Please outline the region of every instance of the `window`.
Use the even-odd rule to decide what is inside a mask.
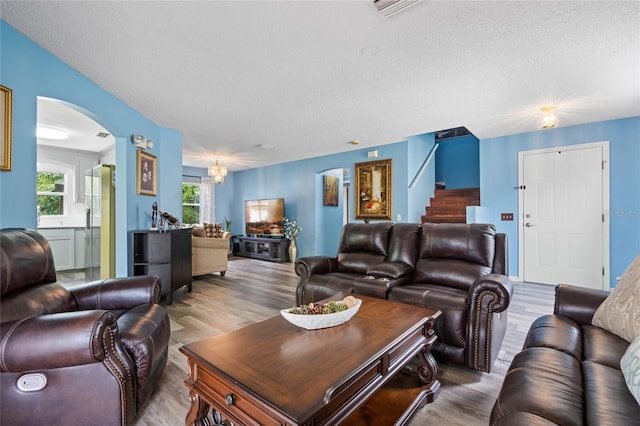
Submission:
[[[200,185],[191,183],[183,183],[182,188],[183,216],[183,223],[192,224],[200,223]]]
[[[37,203],[41,215],[46,216],[61,216],[65,214],[65,190],[66,174],[60,172],[38,171],[37,176],[36,188],[37,190]]]

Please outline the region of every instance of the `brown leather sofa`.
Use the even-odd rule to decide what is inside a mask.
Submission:
[[[514,357],[492,411],[490,423],[494,425],[619,425],[635,425],[640,421],[640,407],[629,390],[620,369],[620,361],[629,345],[627,341],[601,328],[591,325],[593,314],[609,293],[605,291],[594,290],[568,285],[560,285],[556,287],[554,314],[542,316],[534,321],[526,337],[523,350]]]
[[[138,411],[146,402],[156,386],[167,362],[170,328],[168,314],[158,303],[160,295],[160,283],[158,277],[146,276],[96,281],[66,288],[57,282],[52,252],[46,239],[34,230],[4,229],[0,231],[0,288],[2,296],[0,310],[0,393],[2,424],[23,425],[43,424],[60,425],[132,425]]]
[[[301,258],[296,261],[295,270],[300,278],[297,288],[297,303],[302,304],[330,297],[340,291],[377,297],[441,310],[443,313],[436,322],[437,341],[431,349],[438,360],[466,366],[479,371],[489,372],[497,356],[506,331],[507,311],[513,291],[512,284],[508,277],[507,246],[506,234],[497,233],[491,224],[407,224],[377,223],[373,224],[348,224],[343,228],[337,257],[317,256]]]

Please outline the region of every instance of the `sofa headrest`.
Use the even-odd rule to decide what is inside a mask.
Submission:
[[[365,251],[365,252],[381,254],[386,256],[388,247],[390,232],[393,225],[389,222],[383,222],[381,223],[372,224],[352,223],[348,224],[343,227],[339,250],[340,253]]]
[[[40,283],[50,283],[56,281],[56,272],[52,253],[48,241],[36,231],[18,228],[0,229],[0,294],[4,295],[21,288]]]
[[[461,224],[439,223],[423,223],[422,228],[422,233],[420,245],[420,258],[439,258],[454,259],[472,262],[491,268],[493,267],[495,251],[495,237],[496,231],[494,226],[490,224]]]

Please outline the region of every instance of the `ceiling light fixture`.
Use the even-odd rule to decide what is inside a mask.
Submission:
[[[404,10],[409,7],[418,3],[423,0],[372,0],[380,16],[384,19],[389,17]]]
[[[131,138],[133,145],[137,148],[145,149],[149,149],[149,150],[153,148],[153,141],[151,140],[146,139],[143,135],[132,135]]]
[[[208,174],[213,177],[214,182],[218,184],[222,183],[224,182],[224,178],[227,174],[227,169],[224,167],[220,166],[218,160],[216,160],[215,165],[208,168]]]
[[[37,126],[37,131],[36,133],[38,138],[48,139],[55,140],[65,140],[69,138],[69,134],[65,131],[60,129],[49,127],[41,126]]]
[[[558,112],[556,108],[551,106],[542,107],[539,114],[538,119],[538,129],[550,129],[559,126],[559,117]]]

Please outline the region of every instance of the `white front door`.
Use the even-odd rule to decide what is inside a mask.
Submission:
[[[592,288],[603,289],[608,281],[605,258],[608,253],[608,234],[605,235],[605,224],[608,230],[608,220],[605,216],[604,192],[608,201],[608,191],[604,190],[605,160],[605,147],[601,144],[587,144],[520,153],[521,181],[521,212],[520,219],[524,281],[551,284],[567,283]]]

